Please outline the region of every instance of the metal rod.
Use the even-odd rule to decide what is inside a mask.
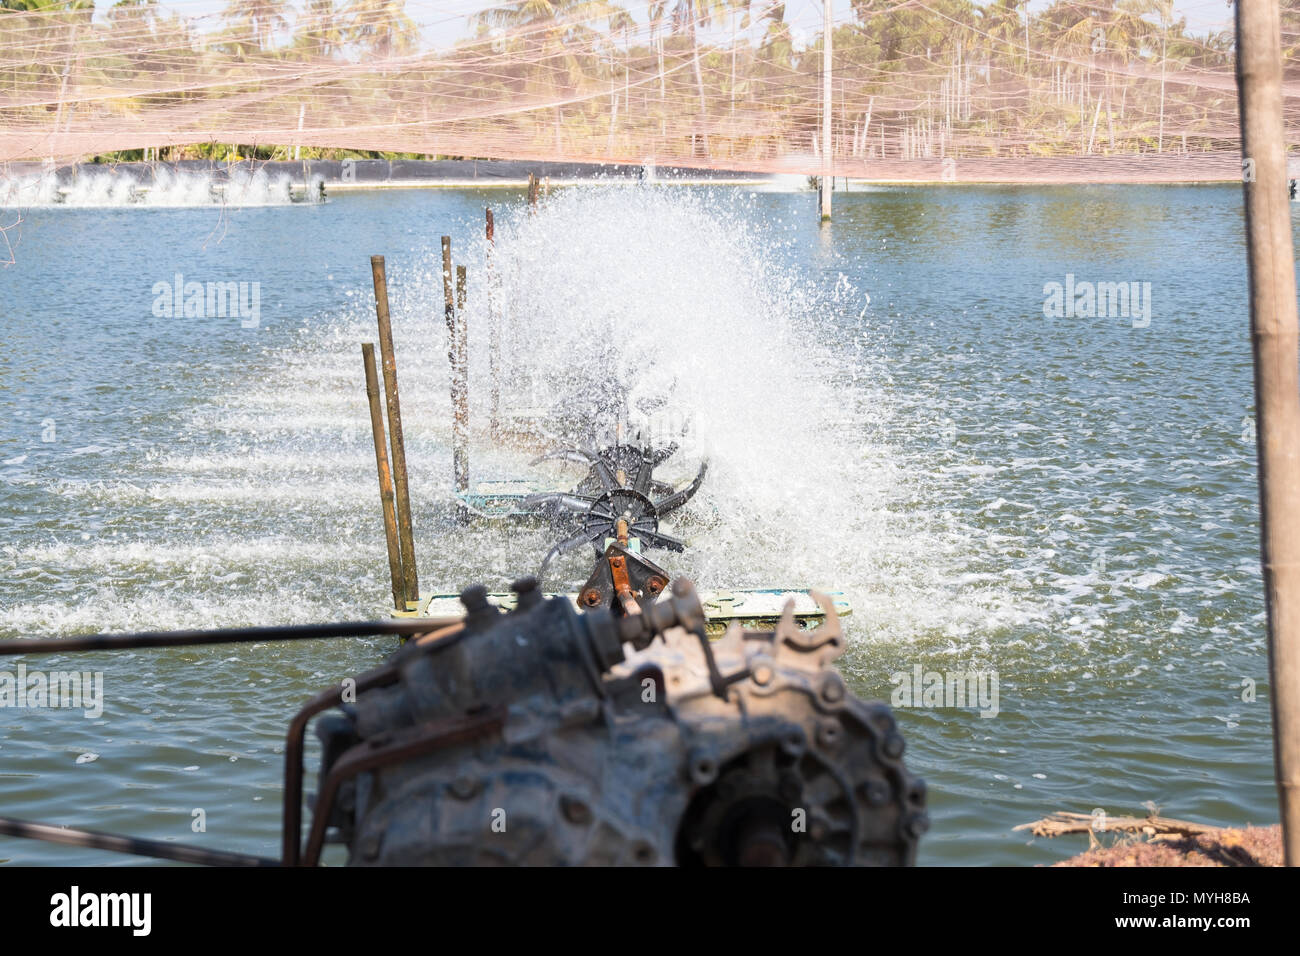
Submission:
[[[299,861],[301,865],[313,867],[318,865],[330,813],[341,784],[361,773],[407,760],[501,731],[508,715],[506,709],[499,706],[480,713],[449,716],[398,730],[384,738],[374,738],[343,753],[321,783],[306,847]]]
[[[386,284],[385,260],[383,256],[372,256],[371,260],[390,436],[397,522],[399,527],[401,558],[404,577],[404,593],[407,603],[419,601],[419,590],[413,542],[412,522],[397,377]]]
[[[386,446],[385,436],[374,357],[374,346],[370,343],[362,343],[362,350],[365,372],[366,389],[370,413],[380,492],[394,603],[395,608],[400,611],[407,610],[404,575],[400,553],[400,540],[396,518],[393,486]]]
[[[72,637],[0,640],[0,656],[11,656],[109,651],[148,648],[192,646],[379,636],[412,636],[427,633],[459,622],[461,617],[449,618],[413,618],[316,624],[264,626],[218,629],[112,633],[102,633]]]
[[[1261,523],[1261,552],[1269,637],[1269,664],[1275,767],[1281,814],[1285,863],[1300,866],[1300,381],[1295,266],[1286,165],[1286,140],[1283,113],[1279,0],[1238,0],[1236,11],[1237,62],[1252,336],[1254,358]]]
[[[485,211],[486,224],[487,254],[488,314],[490,401],[489,423],[490,433],[494,439],[499,437],[500,429],[500,351],[501,331],[497,297],[498,289],[495,265],[494,214],[488,207]]]
[[[37,840],[64,845],[96,849],[202,865],[272,867],[281,865],[277,859],[246,855],[141,838],[123,836],[20,820],[8,817],[0,817],[0,835]]]
[[[314,716],[344,702],[344,685],[340,684],[320,691],[293,717],[286,735],[284,784],[282,810],[282,861],[284,866],[299,866],[301,859],[301,836],[304,739],[307,725]],[[357,676],[353,690],[358,693],[377,687],[390,686],[400,678],[400,671],[391,665]]]

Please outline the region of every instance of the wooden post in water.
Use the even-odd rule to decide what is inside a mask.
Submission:
[[[537,202],[538,188],[538,177],[534,174],[530,172],[528,182],[528,203],[530,212],[535,211]]]
[[[1286,164],[1286,142],[1283,114],[1279,0],[1239,0],[1236,7],[1237,63],[1252,337],[1254,357],[1263,572],[1269,635],[1269,671],[1276,782],[1278,787],[1286,865],[1300,866],[1300,381],[1295,266]]]
[[[395,609],[406,611],[405,583],[400,552],[400,542],[396,518],[393,486],[386,446],[385,433],[374,361],[374,348],[372,343],[362,343],[362,350],[365,372],[366,389],[370,413],[377,467]]]
[[[824,222],[831,219],[831,207],[833,187],[832,96],[832,35],[833,27],[832,0],[824,0],[823,82],[822,107],[821,165],[822,169],[820,195],[820,219]]]
[[[404,593],[406,602],[419,602],[418,582],[413,544],[413,535],[398,387],[386,284],[385,257],[376,255],[371,257],[383,374],[386,398],[396,501],[396,513],[404,578]]]
[[[453,289],[453,269],[451,259],[451,237],[442,236],[442,256],[445,320],[447,329],[450,376],[450,394],[453,413],[453,476],[455,489],[461,493],[468,489],[468,464],[467,443],[468,431],[467,392],[463,366],[461,361],[462,351],[461,345],[462,329],[456,314],[456,301]],[[463,520],[465,513],[462,507],[457,513]]]
[[[494,258],[495,254],[494,235],[494,214],[488,207],[485,211],[486,217],[487,260],[489,360],[490,394],[490,434],[495,439],[499,437],[500,427],[500,342],[501,334],[497,295],[498,290]]]
[[[456,357],[452,375],[457,379],[457,404],[455,410],[454,435],[454,452],[457,490],[463,493],[469,490],[469,468],[468,455],[469,421],[468,333],[465,307],[467,284],[466,266],[461,265],[456,267],[457,318],[457,336]]]

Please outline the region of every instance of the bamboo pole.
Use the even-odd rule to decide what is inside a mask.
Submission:
[[[396,515],[400,536],[401,561],[404,575],[404,595],[408,601],[419,601],[418,582],[413,544],[413,534],[399,396],[387,292],[384,256],[371,256],[383,374],[386,397],[396,500]]]
[[[1300,865],[1300,384],[1295,267],[1286,166],[1286,146],[1281,92],[1282,72],[1278,0],[1239,0],[1236,10],[1237,70],[1244,179],[1245,216],[1256,399],[1263,573],[1269,635],[1269,673],[1276,781],[1279,793],[1285,860],[1288,866]]]
[[[822,101],[822,134],[821,138],[822,168],[820,199],[820,217],[823,222],[831,219],[831,209],[833,186],[832,96],[832,33],[833,25],[832,0],[824,0],[823,82]]]
[[[365,372],[366,389],[371,419],[387,547],[395,608],[400,611],[406,611],[405,581],[400,554],[400,543],[396,518],[393,484],[386,447],[385,434],[379,395],[379,389],[375,368],[373,343],[362,343],[362,350]]]
[[[500,435],[500,349],[501,331],[497,297],[498,287],[495,267],[494,216],[491,208],[486,208],[486,237],[488,245],[487,258],[489,346],[490,407],[490,433],[494,439]]]

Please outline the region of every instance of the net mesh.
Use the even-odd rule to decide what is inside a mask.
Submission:
[[[500,4],[471,0],[230,0],[227,6],[130,0],[98,9],[88,0],[0,0],[0,161],[70,161],[113,151],[145,148],[165,159],[179,147],[204,143],[294,147],[323,147],[486,158],[634,163],[817,174],[822,149],[830,149],[835,175],[881,179],[1103,181],[1228,179],[1240,175],[1231,7],[1220,0],[1113,0],[1058,2],[1034,11],[1022,0],[835,0],[832,45],[831,142],[821,143],[823,4],[728,0],[666,0],[617,4],[595,0],[525,0]],[[1300,0],[1283,0],[1286,123],[1295,135],[1300,88]]]

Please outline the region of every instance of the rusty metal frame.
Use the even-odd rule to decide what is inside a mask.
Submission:
[[[0,816],[0,835],[198,864],[228,866],[298,865],[302,806],[303,740],[310,717],[342,702],[343,685],[320,691],[292,720],[286,742],[281,860],[79,829]],[[383,636],[416,637],[460,624],[460,619],[433,618],[214,629],[92,634],[78,637],[0,640],[0,657],[83,652],[104,652],[152,648]],[[397,669],[390,665],[355,678],[357,692],[397,681]]]
[[[321,784],[306,848],[300,860],[287,865],[317,866],[323,846],[328,820],[339,789],[344,782],[359,774],[498,732],[504,727],[507,712],[505,707],[494,707],[479,713],[442,718],[374,737],[352,747],[340,757]]]

